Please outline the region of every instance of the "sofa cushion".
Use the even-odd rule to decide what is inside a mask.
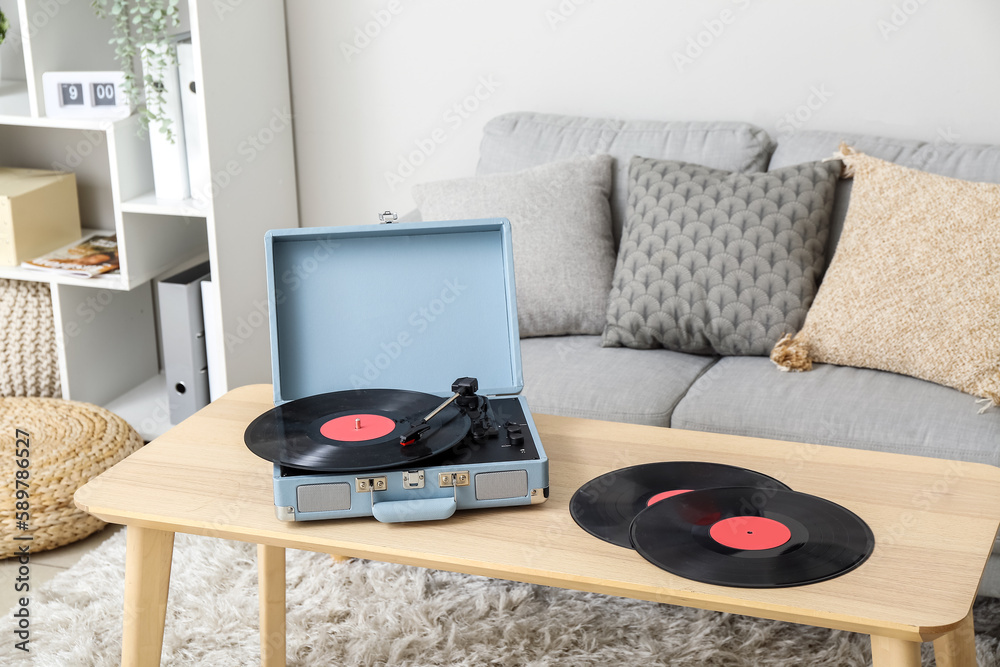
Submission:
[[[714,365],[697,380],[673,411],[671,427],[808,443],[848,447],[1000,465],[1000,409],[977,415],[977,407],[965,394],[943,386],[894,373],[823,364],[808,373],[778,373],[766,358],[726,357]],[[807,464],[808,449],[802,452]]]
[[[518,170],[553,161],[589,154],[611,154],[616,161],[610,202],[615,242],[620,238],[628,196],[627,187],[628,161],[634,155],[686,161],[732,171],[760,171],[766,168],[773,146],[771,139],[762,129],[746,123],[726,122],[687,122],[629,121],[520,112],[501,115],[490,120],[484,128],[477,174],[484,175]]]
[[[901,165],[949,177],[981,182],[1000,183],[1000,146],[949,143],[942,140],[933,143],[911,140],[903,140],[877,136],[824,131],[804,131],[781,135],[770,161],[769,170],[809,161],[827,158],[836,152],[840,143],[845,142],[860,152]],[[830,236],[827,246],[827,266],[832,257],[841,234],[852,189],[852,181],[848,178],[839,184],[831,217]]]
[[[629,206],[609,300],[603,345],[646,349],[660,347],[696,354],[766,355],[783,335],[797,332],[804,322],[823,271],[828,220],[841,167],[838,161],[806,163],[769,172],[735,173],[677,161],[635,157],[631,159]]]
[[[608,155],[596,155],[549,163],[516,172],[420,184],[413,187],[412,192],[424,220],[444,220],[507,217],[511,222],[519,330],[522,337],[574,334],[599,334],[603,329],[614,261],[608,199],[613,161]]]
[[[698,376],[714,363],[714,357],[688,355],[667,350],[635,350],[624,348],[602,349],[600,336],[568,336],[527,339],[520,342],[524,382],[523,394],[533,412],[660,426],[669,426],[673,408]]]
[[[844,164],[854,172],[854,188],[841,243],[801,331],[776,347],[771,357],[783,370],[808,371],[813,361],[892,371],[942,384],[1000,403],[1000,280],[1000,185],[959,180],[904,167],[844,148]]]

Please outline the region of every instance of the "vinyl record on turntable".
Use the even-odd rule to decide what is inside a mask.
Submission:
[[[874,550],[874,536],[867,524],[850,510],[822,498],[792,491],[774,491],[762,499],[759,488],[732,487],[700,490],[675,496],[654,504],[639,513],[632,522],[631,537],[636,550],[653,564],[676,575],[714,585],[751,588],[777,588],[817,583],[846,573],[862,564]]]
[[[449,404],[428,421],[429,431],[413,444],[401,447],[399,438],[413,425],[441,404],[441,397],[412,391],[381,389],[360,389],[322,394],[298,399],[274,408],[255,419],[245,431],[244,440],[250,450],[258,456],[278,464],[307,470],[348,472],[378,470],[421,461],[451,448],[469,433],[471,420],[454,404]]]
[[[631,548],[630,525],[637,514],[648,506],[675,495],[697,489],[738,486],[788,490],[786,485],[767,475],[735,466],[707,462],[671,461],[637,465],[612,471],[587,482],[576,491],[570,502],[571,515],[579,526],[594,536],[622,547]]]

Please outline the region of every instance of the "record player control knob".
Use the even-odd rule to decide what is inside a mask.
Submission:
[[[507,430],[509,442],[513,445],[520,445],[524,443],[524,436],[520,425],[516,424],[507,424]]]

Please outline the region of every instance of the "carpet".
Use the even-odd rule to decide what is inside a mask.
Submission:
[[[349,665],[524,665],[529,667],[631,665],[761,667],[802,665],[848,667],[871,664],[867,636],[519,583],[361,560],[336,563],[324,554],[287,550],[288,662],[290,666]],[[176,538],[162,665],[241,666],[259,663],[255,549],[253,545],[179,534]],[[31,655],[13,648],[11,612],[5,614],[0,627],[0,665],[32,664],[41,667],[101,667],[120,664],[125,531],[121,531],[31,595]],[[1000,600],[981,598],[975,606],[979,666],[1000,667]],[[924,645],[924,665],[933,665],[929,643]]]

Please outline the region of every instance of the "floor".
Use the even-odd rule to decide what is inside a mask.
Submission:
[[[30,587],[29,595],[33,595],[41,585],[74,565],[87,553],[93,550],[123,527],[118,525],[110,525],[81,541],[55,549],[31,555],[29,567]],[[0,614],[12,609],[17,603],[18,598],[26,594],[16,591],[15,587],[19,564],[16,558],[8,558],[0,561]]]

